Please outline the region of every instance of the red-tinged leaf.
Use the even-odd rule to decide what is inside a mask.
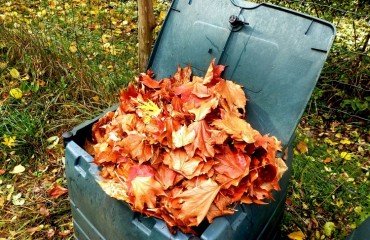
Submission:
[[[98,120],[98,122],[93,125],[92,130],[93,136],[96,142],[100,142],[103,141],[106,130],[105,131],[106,126],[112,119],[114,115],[114,112],[107,112],[103,117]]]
[[[185,147],[187,154],[192,157],[197,149],[199,149],[202,154],[207,157],[213,157],[214,155],[214,149],[212,145],[210,128],[206,121],[202,120],[201,121],[193,122],[190,126],[189,124],[189,129],[194,130],[196,134],[196,136],[193,143],[186,146]]]
[[[140,164],[144,162],[149,160],[152,156],[153,150],[152,146],[145,141],[145,136],[140,134],[133,134],[129,135],[121,141],[120,141],[119,145],[123,148],[125,153],[130,154],[133,159],[137,159],[138,160]]]
[[[208,113],[209,113],[218,106],[218,99],[214,98],[212,98],[208,101],[204,102],[200,106],[196,108],[188,109],[189,114],[190,113],[193,113],[195,116],[195,121],[199,121],[204,119]]]
[[[219,173],[225,175],[230,178],[233,179],[246,176],[249,172],[249,168],[250,160],[249,156],[247,156],[240,152],[232,152],[228,146],[224,146],[221,154],[216,155],[215,158],[218,163],[215,166],[215,170]]]
[[[156,203],[157,199],[157,196],[165,194],[161,185],[158,181],[154,180],[153,176],[143,177],[138,176],[131,181],[131,192],[130,192],[134,198],[133,204],[135,209],[140,211],[143,210],[145,206],[148,208],[155,208]]]
[[[3,175],[6,171],[2,169],[0,169],[0,175]]]
[[[213,59],[210,64],[205,76],[204,79],[203,83],[205,84],[212,83],[216,82],[220,80],[220,77],[222,73],[223,72],[225,67],[222,65],[215,65],[215,59]]]
[[[178,195],[171,203],[175,206],[180,206],[177,217],[189,226],[196,226],[200,224],[206,216],[214,199],[220,190],[220,186],[215,182],[211,179],[197,182],[197,186],[191,189],[185,191]]]
[[[127,113],[134,112],[135,110],[135,106],[131,100],[132,98],[136,98],[138,96],[138,92],[134,84],[129,84],[128,87],[120,92],[120,109],[123,113]]]
[[[127,182],[130,182],[137,177],[151,177],[155,175],[155,170],[152,166],[148,165],[141,164],[143,165],[134,165],[130,168],[128,177]]]
[[[63,195],[67,193],[68,191],[69,190],[61,186],[57,183],[54,183],[53,185],[47,192],[50,197],[55,199],[58,198]]]
[[[254,137],[258,135],[258,132],[251,127],[245,120],[238,117],[234,115],[232,115],[226,112],[225,114],[224,112],[222,119],[217,120],[213,121],[212,125],[216,127],[216,128],[224,131],[229,134],[235,139],[240,141],[242,140],[246,142],[247,143],[251,143],[255,142]]]
[[[180,179],[177,178],[177,176],[182,176],[178,174],[177,173],[166,166],[164,165],[160,165],[157,169],[156,176],[156,180],[160,182],[162,185],[164,190],[166,190],[176,184],[176,181]]]
[[[244,109],[246,105],[247,100],[244,92],[240,85],[239,85],[227,80],[220,80],[215,86],[215,91],[220,94],[222,98],[226,100],[229,107],[231,109],[236,107],[237,108]]]
[[[146,74],[141,74],[139,78],[139,81],[146,86],[146,87],[155,89],[160,88],[160,82],[155,80],[151,78],[152,77]]]

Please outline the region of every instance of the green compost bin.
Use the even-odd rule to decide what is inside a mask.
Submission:
[[[195,75],[204,75],[210,61],[216,58],[216,63],[226,65],[223,77],[243,85],[248,98],[247,117],[252,126],[264,134],[272,134],[282,141],[284,149],[288,152],[287,164],[291,166],[292,157],[290,144],[294,137],[294,132],[314,88],[335,36],[335,29],[333,25],[325,21],[284,8],[268,4],[259,4],[236,0],[174,0],[172,3],[153,50],[148,67],[154,71],[157,79],[168,77],[176,71],[178,65],[184,66],[191,65]],[[111,198],[102,191],[96,181],[99,177],[99,168],[93,163],[93,159],[83,148],[85,140],[91,136],[91,127],[99,117],[78,126],[64,134],[66,161],[66,172],[76,239],[104,239],[108,240],[133,239],[173,239],[177,240],[188,239],[218,240],[233,239],[275,239],[278,235],[279,225],[283,212],[290,171],[286,172],[280,182],[281,191],[273,193],[275,200],[267,205],[239,205],[234,215],[216,218],[211,224],[203,223],[199,228],[200,236],[193,236],[179,232],[175,235],[171,234],[162,220],[145,216],[132,212],[127,204]],[[114,111],[114,106],[106,111]]]

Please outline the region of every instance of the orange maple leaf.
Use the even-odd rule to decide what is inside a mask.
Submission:
[[[154,180],[155,179],[151,176],[147,176],[149,177],[138,177],[134,178],[131,182],[131,192],[130,192],[134,197],[134,208],[140,211],[144,209],[145,205],[148,209],[155,208],[157,196],[161,195],[165,195],[165,194],[161,185],[158,181]]]
[[[189,157],[187,153],[183,150],[181,149],[177,149],[169,153],[165,153],[163,158],[163,162],[175,171],[180,173],[186,177],[190,179],[192,177],[198,166],[203,160],[201,158],[197,157]]]
[[[229,134],[235,139],[240,141],[244,141],[247,143],[251,143],[255,142],[254,137],[258,135],[258,132],[251,127],[250,124],[245,121],[245,120],[238,117],[228,112],[224,112],[222,118],[223,119],[218,119],[212,122],[212,125],[219,129],[224,131]]]
[[[200,120],[202,121],[193,122],[193,123],[189,125],[189,129],[194,130],[196,134],[196,136],[193,143],[190,144],[184,147],[189,156],[192,157],[197,149],[199,149],[202,154],[207,157],[213,157],[215,153],[212,145],[212,141],[210,140],[211,136],[211,132],[209,126],[205,120]]]
[[[53,185],[47,192],[50,197],[55,199],[58,198],[63,195],[67,193],[68,191],[69,190],[61,186],[57,183],[54,183]]]
[[[191,129],[184,125],[185,126],[181,126],[177,131],[173,131],[172,134],[172,139],[174,147],[179,148],[185,146],[194,141],[195,137],[195,131]]]
[[[216,182],[211,179],[200,181],[197,182],[196,187],[189,189],[183,192],[176,196],[172,202],[173,206],[179,207],[177,217],[189,226],[195,226],[200,224],[206,216],[214,199],[220,190],[220,186]]]
[[[219,93],[220,94],[222,98],[226,99],[230,109],[234,108],[234,107],[242,109],[244,109],[247,101],[245,94],[241,86],[232,82],[233,81],[224,80],[220,80],[215,86],[215,91]]]

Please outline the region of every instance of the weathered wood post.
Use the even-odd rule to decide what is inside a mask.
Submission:
[[[147,65],[149,57],[151,51],[152,41],[152,32],[155,27],[155,20],[153,10],[153,5],[152,0],[138,0],[138,27],[139,49],[139,70],[142,72],[146,70]]]

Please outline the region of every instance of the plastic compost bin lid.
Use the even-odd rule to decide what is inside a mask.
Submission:
[[[174,73],[178,65],[182,66],[191,65],[194,75],[204,75],[212,58],[216,58],[216,63],[228,66],[222,77],[235,81],[243,86],[249,100],[247,107],[247,116],[253,127],[265,134],[269,133],[281,140],[284,146],[288,144],[302,115],[316,83],[335,36],[335,28],[331,23],[300,13],[284,8],[264,3],[260,4],[236,0],[174,0],[171,6],[153,50],[148,67],[154,71],[157,79],[168,77]]]

